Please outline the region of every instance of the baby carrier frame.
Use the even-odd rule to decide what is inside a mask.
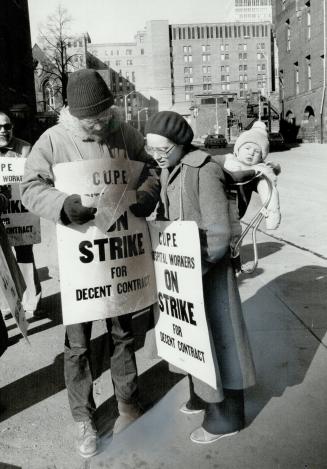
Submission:
[[[268,196],[260,208],[249,222],[235,245],[231,251],[231,257],[235,259],[236,257],[240,256],[240,249],[242,242],[252,228],[252,232],[251,234],[253,247],[254,259],[252,263],[249,267],[241,266],[241,272],[249,274],[253,273],[257,267],[258,263],[258,253],[256,236],[258,227],[266,215],[267,208],[271,200],[273,187],[271,180],[263,173],[253,170],[241,171],[230,173],[225,170],[228,187],[237,190],[238,196],[241,196],[239,188],[263,178],[267,182],[268,188]],[[249,200],[244,203],[248,206]]]

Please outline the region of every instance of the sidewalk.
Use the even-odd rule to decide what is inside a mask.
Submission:
[[[177,410],[186,397],[187,381],[181,375],[169,374],[164,362],[147,360],[143,357],[141,337],[138,338],[137,362],[140,376],[141,400],[148,412],[112,441],[110,430],[116,415],[102,323],[95,325],[93,345],[105,360],[96,366],[95,398],[98,406],[97,420],[102,440],[102,452],[90,461],[82,460],[77,454],[75,444],[75,429],[69,411],[63,376],[63,353],[64,329],[61,323],[59,290],[53,228],[49,223],[43,222],[44,244],[37,248],[37,264],[40,269],[46,316],[31,321],[30,332],[31,349],[20,339],[13,323],[7,319],[13,344],[0,360],[0,468],[47,469],[163,469],[167,468],[178,469],[327,469],[327,372],[327,319],[326,310],[327,298],[326,261],[313,253],[327,256],[326,239],[327,228],[323,210],[327,167],[326,144],[317,148],[315,144],[292,149],[288,152],[272,154],[271,158],[282,163],[282,175],[278,184],[283,205],[283,223],[273,237],[259,232],[259,267],[255,275],[243,278],[240,286],[257,372],[257,385],[246,391],[247,428],[232,438],[226,438],[209,446],[192,444],[188,434],[201,423],[201,416],[186,416]],[[245,260],[250,258],[251,250],[246,240],[243,248]]]
[[[298,260],[297,249],[286,245],[275,246],[268,237],[261,234],[259,248],[263,256],[260,261],[260,273],[255,282],[249,278],[242,282],[241,291],[257,372],[257,385],[246,392],[246,411],[248,427],[235,437],[224,439],[212,445],[194,445],[188,438],[189,433],[201,423],[201,416],[186,416],[178,412],[178,408],[185,399],[187,386],[185,378],[180,382],[149,412],[113,441],[103,453],[94,458],[91,468],[129,469],[140,468],[158,469],[166,467],[181,469],[185,467],[207,469],[279,469],[298,468],[321,469],[327,467],[327,447],[326,443],[327,425],[327,401],[326,397],[327,381],[326,365],[327,351],[311,332],[326,340],[327,319],[316,311],[319,302],[321,314],[326,301],[326,269],[322,262],[305,253],[305,259]],[[312,293],[303,306],[303,312],[299,308],[299,286],[302,282],[305,274],[306,289]],[[316,316],[313,327],[309,329],[301,322],[314,312]],[[289,259],[289,268],[285,269],[285,258]],[[317,278],[322,280],[316,285]],[[273,271],[276,276],[272,281]]]

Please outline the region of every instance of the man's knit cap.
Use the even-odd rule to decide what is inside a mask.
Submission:
[[[157,134],[163,136],[167,138],[173,142],[178,145],[185,145],[190,144],[192,140],[194,135],[192,129],[185,119],[179,114],[175,112],[171,111],[161,111],[152,116],[147,123],[145,129],[145,133],[148,134],[148,133]]]
[[[268,134],[266,129],[266,125],[261,121],[256,121],[250,130],[242,132],[235,142],[234,147],[234,153],[237,158],[240,147],[244,144],[249,142],[256,143],[261,148],[262,154],[262,161],[267,157],[269,149],[269,145]]]
[[[96,70],[90,69],[81,69],[70,74],[69,77],[67,89],[67,97],[70,113],[77,118],[88,118],[96,115],[113,105],[114,101],[112,93],[101,76]]]

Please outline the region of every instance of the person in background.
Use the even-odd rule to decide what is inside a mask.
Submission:
[[[41,297],[41,286],[35,263],[33,248],[33,244],[27,245],[15,245],[14,247],[16,258],[26,283],[27,288],[24,294],[23,301],[23,305],[26,314],[26,318],[31,318],[37,311],[39,315],[38,307]],[[25,141],[14,136],[14,127],[10,114],[0,111],[0,157],[11,157],[15,158],[20,157],[27,158],[31,148],[30,144]],[[1,186],[2,194],[11,199],[11,186]],[[7,207],[1,210],[3,213]]]
[[[181,408],[182,412],[191,414],[205,411],[202,425],[191,433],[190,438],[194,443],[206,444],[214,442],[223,437],[234,435],[244,427],[244,399],[243,390],[255,383],[255,372],[236,280],[230,257],[230,244],[231,232],[223,169],[210,155],[192,146],[193,131],[184,118],[175,112],[163,111],[151,116],[146,126],[146,152],[154,158],[161,170],[161,202],[158,212],[158,218],[171,221],[180,219],[197,222],[200,234],[204,300],[209,330],[213,340],[213,350],[218,364],[216,389],[189,375],[190,398]]]
[[[72,73],[69,78],[67,91],[68,107],[62,109],[58,124],[44,132],[34,146],[28,158],[21,187],[23,204],[33,212],[56,223],[83,225],[94,218],[96,209],[82,205],[80,196],[76,194],[68,195],[54,188],[53,166],[59,163],[102,158],[107,159],[116,157],[143,162],[144,166],[136,192],[137,202],[129,207],[135,216],[146,217],[155,209],[159,196],[159,181],[156,173],[152,174],[149,165],[152,161],[144,151],[144,138],[135,128],[120,120],[113,107],[114,98],[102,77],[97,71],[90,69],[83,69]],[[71,412],[77,426],[79,452],[84,457],[90,457],[97,452],[97,431],[94,421],[95,406],[92,389],[93,383],[90,358],[90,343],[92,322],[68,325],[66,329],[64,359],[65,379]],[[114,425],[113,433],[118,433],[143,413],[138,402],[138,386],[131,313],[106,320],[109,337],[109,342],[113,347],[111,359],[111,375],[118,404],[119,416]]]

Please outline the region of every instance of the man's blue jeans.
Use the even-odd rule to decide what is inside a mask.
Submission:
[[[95,405],[93,397],[93,380],[90,359],[90,342],[92,326],[92,321],[87,323],[68,325],[66,329],[64,357],[65,381],[68,393],[68,397],[72,415],[75,421],[84,421],[91,418],[95,410]],[[129,314],[106,320],[108,332],[108,339],[112,349],[111,360],[111,375],[117,400],[128,403],[136,402],[137,396],[137,372],[134,349],[134,339],[132,329],[132,315]]]

